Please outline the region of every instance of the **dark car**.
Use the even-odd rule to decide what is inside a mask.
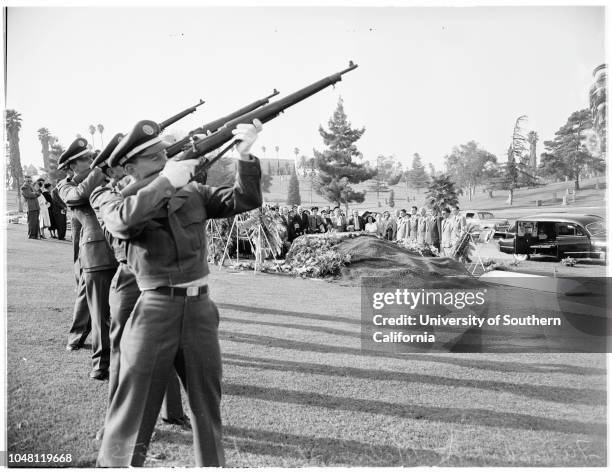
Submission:
[[[498,243],[500,252],[513,254],[540,255],[552,256],[561,259],[566,257],[600,259],[605,260],[607,251],[606,228],[604,219],[596,215],[556,213],[549,213],[519,218],[510,228],[506,234]]]

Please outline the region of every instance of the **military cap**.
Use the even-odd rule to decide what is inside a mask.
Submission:
[[[141,120],[134,127],[119,143],[110,156],[107,162],[112,167],[123,165],[138,155],[143,155],[145,150],[147,155],[157,152],[164,149],[171,144],[160,136],[161,130],[158,124],[151,120]]]
[[[124,136],[124,133],[117,133],[109,142],[106,146],[95,158],[90,166],[92,169],[97,166],[103,168],[108,167],[108,160],[112,153],[118,145]]]
[[[72,142],[65,152],[61,154],[58,160],[58,169],[63,169],[72,161],[91,152],[88,146],[87,140],[83,138],[78,138]]]

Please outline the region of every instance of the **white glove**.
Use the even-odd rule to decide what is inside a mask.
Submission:
[[[257,119],[251,124],[238,124],[232,132],[237,140],[236,149],[240,156],[244,158],[249,156],[250,149],[256,140],[258,134],[262,129],[262,123]]]
[[[198,160],[194,159],[184,160],[180,161],[168,160],[160,174],[161,175],[167,178],[172,186],[178,189],[184,186],[189,182],[195,171],[195,169],[198,164]]]

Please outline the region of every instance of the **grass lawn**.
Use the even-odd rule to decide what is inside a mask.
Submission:
[[[228,466],[392,466],[437,465],[460,466],[606,466],[606,356],[591,354],[484,355],[472,354],[382,354],[360,352],[360,289],[330,283],[243,272],[236,273],[212,268],[211,292],[221,311],[220,333],[224,363],[224,394],[222,402],[226,456]],[[90,353],[86,350],[70,352],[63,350],[70,323],[75,286],[71,268],[72,243],[27,240],[25,225],[8,225],[8,362],[8,453],[72,453],[72,466],[93,467],[98,447],[93,435],[103,422],[107,384],[88,380]],[[146,466],[193,466],[191,432],[158,424]]]

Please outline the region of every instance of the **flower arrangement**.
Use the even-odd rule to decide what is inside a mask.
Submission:
[[[575,259],[571,257],[567,257],[563,259],[562,258],[561,263],[566,266],[571,267],[575,266],[577,262],[576,259]]]
[[[435,257],[439,256],[439,250],[435,246],[424,243],[418,243],[415,241],[407,239],[401,239],[394,242],[401,247],[416,255],[428,257]]]

